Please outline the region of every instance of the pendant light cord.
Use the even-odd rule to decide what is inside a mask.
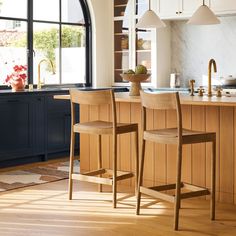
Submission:
[[[203,0],[203,6],[205,6],[205,0]]]
[[[149,10],[151,10],[151,0],[149,0]]]

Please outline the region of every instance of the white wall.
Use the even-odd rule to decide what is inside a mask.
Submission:
[[[171,69],[171,31],[170,24],[169,22],[165,22],[167,27],[160,29],[157,30],[157,43],[156,41],[157,47],[157,51],[156,49],[157,57],[156,67],[157,72],[157,76],[156,81],[154,85],[154,87],[169,87],[170,83],[169,80]]]
[[[194,26],[186,25],[186,21],[173,21],[171,24],[171,33],[172,59],[171,61],[172,71],[177,71],[181,74],[182,86],[188,86],[188,81],[191,79],[195,79],[197,86],[202,85],[207,85],[207,79],[202,80],[202,75],[207,75],[208,71],[208,61],[212,58],[216,59],[217,67],[217,74],[213,74],[213,76],[224,77],[231,75],[236,76],[236,62],[235,58],[236,40],[236,16],[229,16],[225,17],[220,17],[221,24],[215,25]]]
[[[113,36],[112,31],[113,17],[112,0],[88,0],[88,3],[90,10],[92,21],[93,29],[93,86],[101,87],[106,86],[112,86],[112,75],[113,77],[112,66],[113,57],[112,46]]]

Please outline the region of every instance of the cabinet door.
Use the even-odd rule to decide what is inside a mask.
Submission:
[[[62,112],[50,112],[47,117],[48,121],[47,138],[47,149],[48,153],[52,153],[69,150],[70,138],[70,134],[69,130],[70,124],[70,116],[69,114],[67,115],[61,111]]]
[[[70,122],[71,118],[70,113],[70,102],[65,100],[55,100],[52,96],[48,96],[47,99],[47,152],[50,153],[54,153],[64,151],[69,151],[70,137]]]
[[[236,1],[234,0],[223,0],[225,1],[219,0],[210,0],[210,6],[213,11],[217,14],[235,13],[236,11]]]
[[[181,8],[180,14],[186,16],[191,16],[203,3],[203,1],[201,0],[181,0],[181,6],[180,10]],[[205,4],[209,6],[209,1],[207,0],[205,2]]]
[[[0,98],[0,109],[1,113],[0,118],[0,161],[18,158],[19,157],[26,157],[32,154],[33,150],[33,108],[32,103],[30,98],[24,97],[15,97],[11,96],[10,98]]]
[[[34,108],[33,107],[34,111],[34,155],[40,155],[45,153],[46,140],[45,137],[45,128],[46,124],[45,115],[45,100],[43,96],[35,96],[31,99],[33,100]]]
[[[178,0],[159,0],[159,13],[160,17],[164,17],[163,18],[167,17],[167,18],[169,17],[178,16],[180,11],[180,1]]]

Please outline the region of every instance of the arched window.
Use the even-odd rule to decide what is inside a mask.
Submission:
[[[27,84],[37,84],[39,75],[42,81],[45,85],[56,85],[75,84],[83,86],[87,86],[91,85],[91,70],[92,66],[91,53],[92,48],[91,35],[91,23],[89,11],[86,0],[0,0],[0,84],[3,89],[4,81],[7,75],[12,73],[12,69],[14,65],[28,65],[28,73]],[[50,60],[56,73],[54,74],[50,64]]]

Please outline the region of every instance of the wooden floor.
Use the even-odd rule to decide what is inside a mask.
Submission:
[[[112,195],[108,192],[98,193],[95,185],[76,182],[74,200],[69,202],[67,194],[67,180],[63,180],[57,182],[40,185],[7,192],[0,194],[0,235],[3,236],[71,236],[102,236],[150,236],[189,235],[193,236],[198,235],[208,235],[212,236],[217,235],[225,236],[232,235],[236,235],[236,207],[224,204],[217,204],[217,219],[214,223],[209,220],[209,202],[205,200],[187,200],[183,202],[180,214],[180,231],[176,232],[172,231],[173,215],[173,205],[169,203],[155,201],[147,197],[142,201],[141,216],[135,216],[135,199],[133,195],[128,193],[119,194],[118,209],[112,209],[111,204]]]

